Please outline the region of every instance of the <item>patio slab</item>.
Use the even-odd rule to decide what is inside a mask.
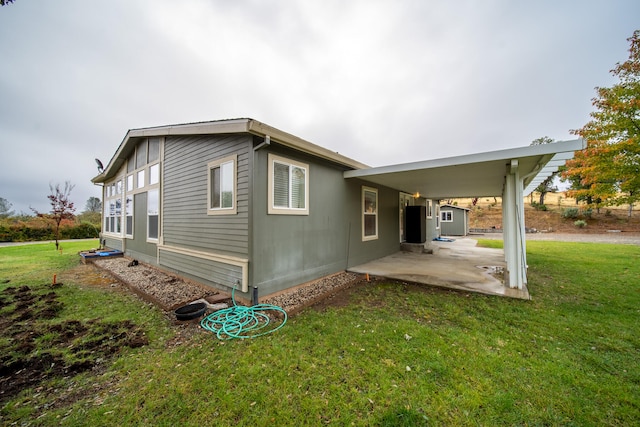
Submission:
[[[363,264],[348,269],[348,271],[393,279],[418,283],[458,290],[523,299],[531,299],[527,289],[512,289],[505,286],[501,280],[503,271],[506,266],[503,250],[497,249],[477,247],[477,241],[470,238],[453,238],[451,242],[436,241],[428,242],[427,247],[434,249],[433,254],[429,254],[409,252],[400,252]]]

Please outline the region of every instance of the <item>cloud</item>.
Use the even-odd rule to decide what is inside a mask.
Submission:
[[[373,166],[529,145],[533,139],[546,135],[556,139],[572,139],[569,131],[587,122],[595,86],[608,86],[614,81],[608,70],[627,57],[627,39],[636,28],[640,7],[635,1],[583,2],[579,6],[548,1],[526,3],[498,0],[487,2],[387,1],[383,0],[325,1],[262,1],[148,0],[99,3],[76,0],[54,2],[22,1],[0,8],[0,55],[3,59],[3,77],[0,81],[0,145],[0,195],[13,203],[16,210],[26,210],[30,204],[45,210],[49,184],[71,180],[76,186],[71,196],[80,208],[89,197],[100,193],[89,181],[97,172],[93,159],[97,157],[107,164],[129,128],[249,116]]]

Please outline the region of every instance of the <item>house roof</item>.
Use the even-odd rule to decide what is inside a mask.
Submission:
[[[501,196],[506,176],[514,165],[518,165],[519,176],[524,177],[525,195],[530,193],[568,159],[572,158],[574,151],[585,147],[582,139],[475,154],[372,168],[357,161],[250,118],[233,119],[199,122],[133,129],[129,130],[103,172],[92,179],[93,183],[102,183],[114,177],[133,152],[140,138],[176,135],[200,135],[246,133],[268,139],[272,142],[342,165],[350,169],[344,173],[345,178],[359,178],[405,192],[433,199],[493,196]]]
[[[351,169],[369,168],[364,164],[280,130],[250,118],[233,119],[199,122],[133,129],[128,131],[112,158],[102,173],[91,179],[95,183],[101,183],[113,178],[134,150],[137,142],[140,138],[176,135],[201,135],[247,133],[265,138],[269,137],[270,141],[344,166]]]
[[[448,208],[457,209],[461,210],[470,211],[470,209],[465,207],[448,204],[442,204],[444,205],[440,205],[440,210]]]
[[[524,179],[524,187],[525,195],[530,193],[543,181],[574,155],[574,151],[586,147],[582,139],[545,144],[446,158],[349,171],[344,172],[345,178],[358,178],[405,192],[432,199],[458,198],[492,196],[502,196],[506,175],[517,166],[520,177]]]

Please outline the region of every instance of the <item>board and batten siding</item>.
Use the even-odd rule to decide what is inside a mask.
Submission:
[[[241,261],[248,259],[250,172],[252,140],[250,135],[192,135],[168,137],[164,140],[162,232],[163,243],[160,247],[160,264],[213,283],[228,286],[235,286],[239,279],[245,278],[243,285],[246,289],[247,265]],[[208,163],[233,154],[237,155],[237,188],[236,193],[237,213],[228,215],[207,215]]]

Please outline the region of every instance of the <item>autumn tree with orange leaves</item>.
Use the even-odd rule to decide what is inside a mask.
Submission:
[[[572,183],[567,195],[590,205],[600,206],[629,204],[629,216],[634,203],[640,200],[640,30],[636,30],[630,38],[629,60],[617,64],[610,72],[619,78],[619,82],[609,88],[596,88],[597,96],[591,102],[597,110],[590,114],[591,120],[581,128],[572,132],[586,140],[587,145],[586,149],[576,152],[574,159],[567,161],[567,167],[561,176]]]

